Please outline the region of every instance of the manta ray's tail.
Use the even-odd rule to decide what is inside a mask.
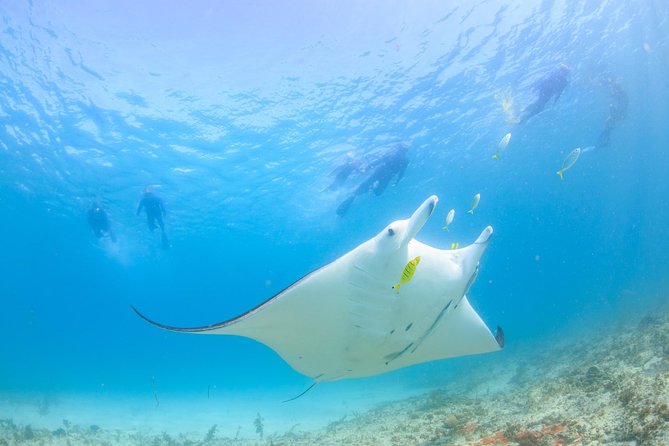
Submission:
[[[292,398],[282,401],[282,403],[284,403],[296,400],[297,399],[304,395],[315,386],[318,382],[319,381],[315,381],[315,382],[308,387],[308,388],[298,395]]]

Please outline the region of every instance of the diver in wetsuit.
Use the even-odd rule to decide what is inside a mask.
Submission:
[[[618,123],[626,118],[629,100],[626,92],[613,76],[607,76],[602,82],[604,86],[608,88],[610,101],[609,104],[609,112],[604,128],[600,134],[598,140],[597,147],[605,147],[610,145],[611,132],[616,127]]]
[[[112,231],[108,216],[106,212],[97,199],[90,206],[87,213],[87,218],[89,225],[95,236],[99,239],[108,235],[112,242],[116,242],[116,238],[114,232]]]
[[[373,171],[369,177],[358,186],[351,195],[339,205],[336,212],[340,217],[344,216],[357,196],[364,194],[371,190],[377,196],[381,195],[385,190],[393,177],[397,176],[394,185],[397,185],[403,176],[409,161],[407,157],[408,144],[400,143],[389,149],[378,158],[366,166],[365,170]]]
[[[532,117],[544,110],[544,109],[551,98],[555,98],[554,103],[558,100],[561,94],[568,85],[568,81],[567,77],[570,72],[569,66],[561,64],[534,84],[533,88],[536,93],[536,97],[534,101],[522,110],[519,123],[524,124]]]
[[[165,231],[163,218],[165,214],[165,208],[162,199],[154,194],[151,188],[147,186],[137,207],[136,215],[140,215],[141,210],[144,209],[147,217],[147,224],[152,233],[159,226],[161,230],[161,235],[162,245],[164,249],[171,248]]]
[[[334,176],[332,183],[324,190],[330,191],[334,191],[343,185],[353,172],[362,172],[364,169],[362,158],[358,156],[351,151],[346,153],[345,160],[330,173],[330,176]]]

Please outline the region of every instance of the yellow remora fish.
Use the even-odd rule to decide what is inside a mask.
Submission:
[[[407,263],[402,273],[400,280],[397,284],[392,287],[394,289],[399,293],[399,291],[401,284],[405,284],[409,282],[412,278],[415,272],[416,268],[420,261],[422,257],[418,256]]]
[[[480,201],[480,193],[477,193],[473,198],[471,208],[468,212],[468,213],[473,214],[475,209],[476,209]]]
[[[507,133],[499,142],[497,152],[491,157],[497,160],[500,160],[501,158],[502,153],[506,151],[508,145],[511,138],[511,133]]]
[[[572,150],[563,161],[561,170],[558,171],[557,174],[562,181],[564,179],[563,175],[565,171],[569,170],[577,161],[581,153],[581,148],[577,148]]]

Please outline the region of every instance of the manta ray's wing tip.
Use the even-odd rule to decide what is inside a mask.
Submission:
[[[495,333],[495,339],[500,348],[504,348],[505,342],[505,337],[504,332],[501,326],[497,326]]]
[[[187,328],[183,328],[165,325],[155,321],[149,318],[139,311],[134,305],[130,305],[136,314],[145,321],[152,325],[156,326],[156,327],[171,331],[182,332],[188,332],[195,331],[201,327],[195,329]]]
[[[152,325],[169,331],[187,333],[208,333],[222,334],[222,329],[234,322],[244,317],[245,315],[222,322],[203,326],[191,327],[179,327],[163,324],[155,321],[146,316],[137,309],[134,305],[130,305],[137,315],[145,321]]]
[[[170,327],[165,326],[154,321],[150,319],[138,310],[135,306],[131,304],[130,306],[135,313],[142,319],[147,322],[155,326],[162,328],[167,328],[169,329]]]

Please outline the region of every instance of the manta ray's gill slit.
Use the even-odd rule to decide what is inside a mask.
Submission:
[[[368,289],[370,284],[369,285],[370,279],[374,283],[376,287],[381,287],[381,284],[386,284],[381,278],[376,275],[369,272],[369,271],[357,264],[353,264],[353,270],[362,273],[363,280],[361,280],[362,286],[366,289]],[[355,283],[354,280],[350,280],[351,285]],[[352,276],[355,278],[356,276]],[[359,278],[361,276],[357,276]]]
[[[356,270],[363,273],[363,274],[373,278],[376,279],[378,279],[375,277],[365,269],[357,264],[354,264],[353,267]]]
[[[406,326],[405,331],[409,331],[413,325],[413,322],[410,323]]]

